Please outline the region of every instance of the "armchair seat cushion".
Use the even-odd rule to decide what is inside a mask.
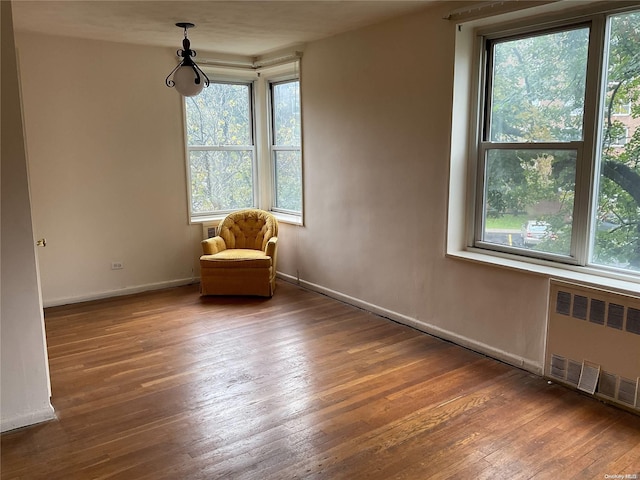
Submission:
[[[202,269],[215,268],[224,268],[228,269],[241,268],[264,268],[269,269],[272,265],[272,258],[260,250],[235,248],[224,250],[212,255],[202,255],[200,258],[200,264]]]

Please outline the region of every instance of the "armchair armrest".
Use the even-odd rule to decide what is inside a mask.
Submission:
[[[277,244],[277,237],[271,237],[267,242],[265,249],[265,254],[270,257],[274,258],[276,254]]]
[[[204,255],[212,255],[227,249],[224,240],[219,236],[215,237],[209,238],[202,241],[201,243],[203,250]]]
[[[271,257],[271,261],[272,265],[274,278],[275,278],[276,267],[277,257],[277,237],[271,237],[268,241],[265,248],[265,254],[270,257]]]

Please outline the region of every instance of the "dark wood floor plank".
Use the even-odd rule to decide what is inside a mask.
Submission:
[[[47,309],[45,317],[56,421],[2,434],[1,479],[247,479],[363,479],[400,480],[488,478],[536,479],[559,478],[601,479],[610,474],[633,474],[640,470],[640,417],[556,385],[550,385],[541,378],[371,314],[281,281],[273,299],[199,297],[196,285]]]

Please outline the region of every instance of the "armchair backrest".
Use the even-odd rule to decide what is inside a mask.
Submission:
[[[233,212],[226,216],[218,226],[218,235],[223,238],[227,248],[240,248],[260,250],[264,250],[269,239],[273,237],[277,237],[278,231],[278,223],[276,218],[270,213],[263,210],[255,209],[249,209]]]

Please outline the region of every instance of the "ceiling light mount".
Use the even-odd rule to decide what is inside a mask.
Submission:
[[[175,24],[176,26],[184,29],[185,31],[185,36],[186,34],[186,30],[190,28],[194,28],[195,26],[195,24],[188,22],[179,22]]]
[[[165,83],[168,87],[175,87],[178,92],[184,96],[194,96],[201,92],[204,86],[208,87],[210,82],[208,77],[192,59],[196,55],[196,51],[190,48],[190,42],[187,36],[188,29],[195,27],[195,24],[187,22],[180,22],[175,24],[184,30],[184,38],[182,42],[183,48],[177,51],[177,55],[183,58],[166,78]]]

